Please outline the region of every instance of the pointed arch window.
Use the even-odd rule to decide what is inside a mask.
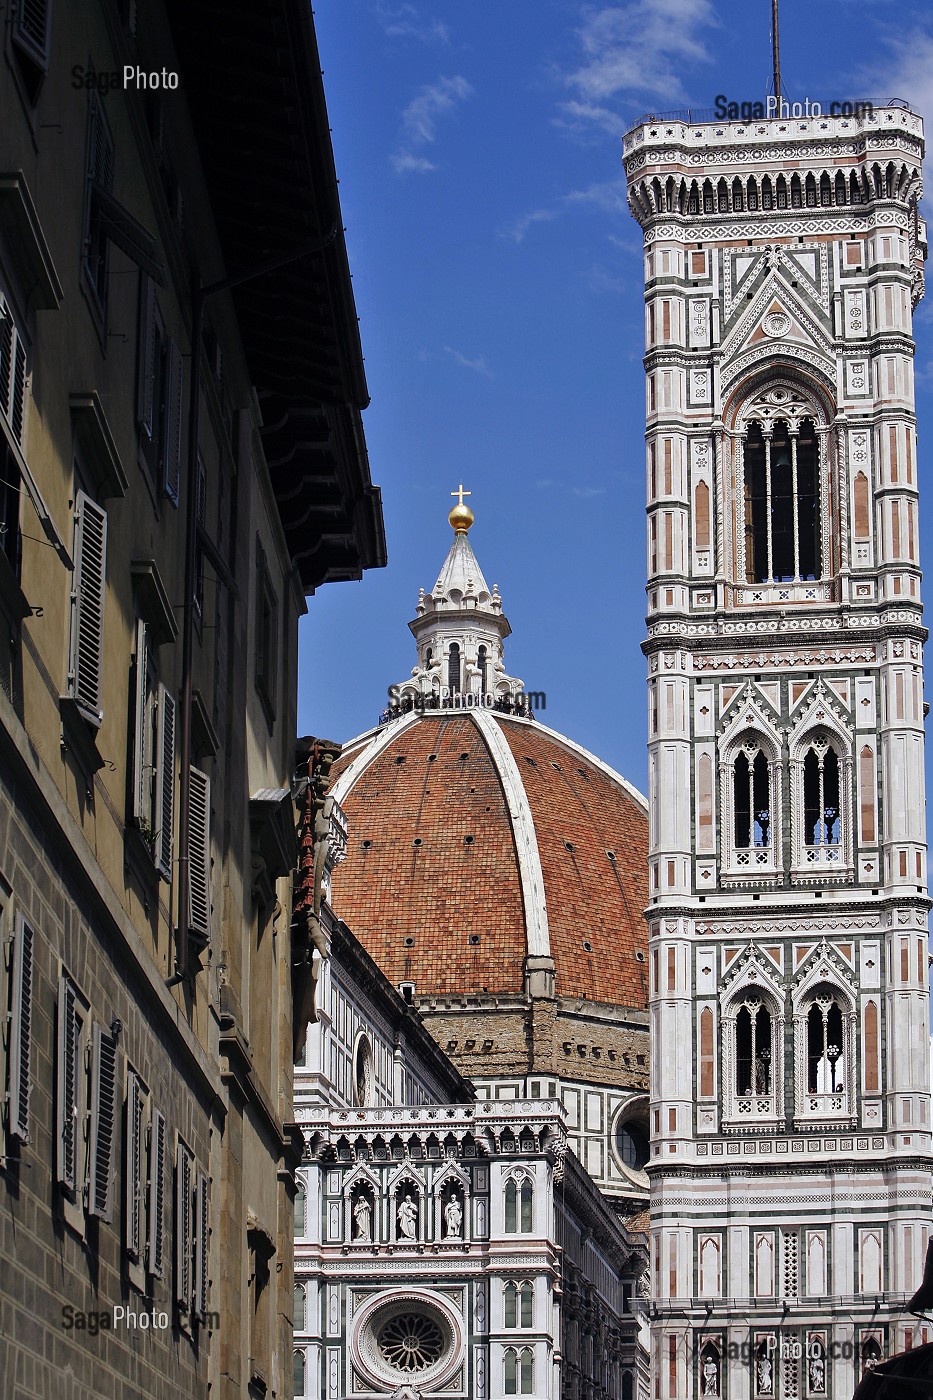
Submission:
[[[735,1093],[740,1097],[757,1096],[770,1096],[772,1081],[773,1031],[770,1011],[757,997],[751,997],[740,1006],[736,1020]]]
[[[452,694],[460,691],[461,685],[461,665],[460,648],[458,643],[452,643],[449,650],[448,661],[448,688]]]
[[[530,1233],[533,1228],[533,1187],[531,1182],[526,1176],[519,1179],[513,1177],[507,1182],[505,1190],[505,1233]]]
[[[722,1010],[723,1046],[723,1124],[726,1129],[748,1130],[749,1125],[765,1123],[772,1126],[781,1117],[783,1020],[781,1005],[761,985],[749,985],[732,997]]]
[[[818,444],[813,419],[805,418],[799,422],[753,420],[748,423],[744,445],[745,568],[747,583],[800,582],[820,578],[821,568]]]
[[[835,750],[824,738],[813,740],[804,755],[803,777],[804,837],[808,861],[820,864],[839,860],[841,848],[840,773],[839,761]]]
[[[769,765],[765,753],[755,740],[747,741],[737,754],[733,767],[734,819],[734,840],[737,851],[748,848],[765,849],[771,846],[771,827]]]
[[[853,1068],[855,1060],[854,1041],[856,1016],[844,993],[830,982],[820,982],[798,1006],[795,1012],[796,1069],[799,1118],[809,1124],[852,1119],[854,1113]]]
[[[488,648],[484,645],[480,645],[478,649],[477,662],[480,678],[480,695],[486,695],[488,687],[487,679],[488,673]]]

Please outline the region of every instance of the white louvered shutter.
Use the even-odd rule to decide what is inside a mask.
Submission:
[[[137,420],[148,439],[152,440],[158,407],[156,401],[156,385],[157,325],[155,284],[146,274],[142,272],[140,292],[137,397]]]
[[[150,823],[152,816],[152,775],[150,750],[151,740],[148,699],[148,666],[149,658],[148,629],[144,620],[138,619],[136,626],[136,639],[134,673],[134,763],[133,786],[133,818],[138,823]]]
[[[160,873],[168,880],[172,879],[173,859],[174,795],[175,779],[175,699],[161,682],[158,689],[157,741],[154,806],[154,829],[156,837],[155,856]]]
[[[98,724],[102,721],[102,685],[106,555],[107,515],[85,492],[78,490],[76,498],[71,667],[71,690],[80,708],[93,723]]]
[[[95,1025],[91,1066],[90,1133],[89,1154],[90,1166],[88,1213],[109,1222],[113,1220],[114,1153],[115,1148],[117,1051],[114,1037],[100,1025]]]
[[[26,379],[26,354],[25,347],[13,319],[12,310],[4,297],[0,292],[0,412],[8,423],[18,444],[22,447],[24,434]]]
[[[34,944],[34,931],[22,915],[17,915],[12,970],[13,977],[9,1048],[10,1099],[9,1130],[12,1136],[24,1142],[29,1142],[29,1104],[31,1092],[31,1062]]]
[[[166,1143],[166,1124],[164,1116],[159,1110],[153,1109],[151,1114],[149,1140],[148,1227],[147,1249],[149,1274],[161,1279],[164,1275],[164,1230]]]
[[[33,61],[43,72],[47,72],[49,59],[49,39],[51,0],[15,0],[13,7],[12,34],[15,42]]]
[[[78,1057],[80,1025],[75,988],[68,977],[62,973],[59,988],[58,1017],[58,1089],[56,1106],[57,1162],[57,1178],[73,1194],[76,1190],[78,1126],[77,1122],[78,1104]]]
[[[210,1235],[209,1214],[209,1183],[206,1177],[199,1173],[196,1179],[195,1206],[196,1214],[195,1255],[194,1264],[194,1303],[193,1310],[199,1319],[204,1320],[207,1312],[209,1287],[209,1239]]]
[[[175,1299],[186,1314],[191,1311],[192,1300],[192,1157],[187,1148],[179,1141],[176,1158],[175,1263]]]
[[[183,359],[179,347],[171,339],[167,345],[165,390],[166,396],[164,454],[164,492],[176,507],[179,499],[182,450]]]
[[[126,1119],[126,1158],[124,1168],[125,1202],[125,1236],[127,1253],[137,1263],[142,1259],[143,1155],[143,1132],[144,1098],[140,1081],[136,1073],[130,1072],[127,1081]]]
[[[192,766],[190,770],[189,814],[189,930],[196,936],[209,941],[210,933],[210,778],[200,770]]]

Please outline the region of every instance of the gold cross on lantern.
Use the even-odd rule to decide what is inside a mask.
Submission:
[[[473,494],[469,491],[465,491],[461,483],[457,491],[452,491],[449,495],[458,497],[458,504],[462,506],[464,503],[464,497]]]

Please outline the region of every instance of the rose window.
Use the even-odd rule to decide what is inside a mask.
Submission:
[[[445,1350],[444,1339],[440,1328],[432,1318],[424,1314],[406,1312],[389,1319],[379,1330],[377,1341],[379,1352],[386,1362],[396,1370],[405,1374],[413,1374],[423,1371],[437,1362]]]

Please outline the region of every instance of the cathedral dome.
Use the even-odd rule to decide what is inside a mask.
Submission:
[[[462,994],[521,995],[536,972],[553,975],[553,995],[644,1008],[648,996],[644,908],[648,901],[646,800],[621,776],[571,741],[531,719],[483,708],[449,708],[406,712],[346,745],[332,772],[334,795],[346,814],[349,831],[348,858],[334,871],[333,898],[335,907],[395,984],[411,983],[418,1000]]]

